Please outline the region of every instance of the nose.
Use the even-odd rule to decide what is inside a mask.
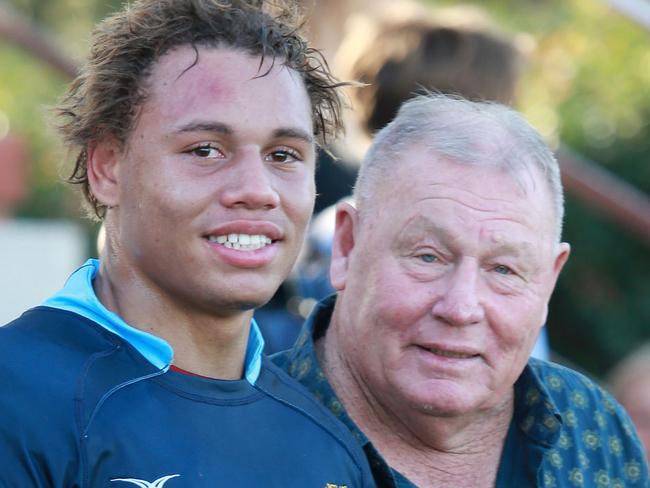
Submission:
[[[453,326],[461,326],[475,324],[481,322],[484,317],[484,310],[479,295],[479,279],[480,273],[476,265],[471,262],[459,263],[448,273],[447,278],[440,283],[443,288],[436,297],[432,307],[432,313],[435,318]]]
[[[242,150],[229,170],[229,175],[222,175],[226,180],[221,196],[222,205],[230,208],[263,209],[267,210],[275,208],[280,205],[280,196],[274,187],[271,170],[262,158],[258,150],[254,148],[247,148]]]

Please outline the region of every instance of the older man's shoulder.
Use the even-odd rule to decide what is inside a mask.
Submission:
[[[529,406],[535,403],[544,405],[543,411],[549,414],[543,421],[548,431],[555,431],[555,435],[550,435],[546,440],[552,440],[544,457],[543,472],[545,479],[553,486],[552,480],[568,479],[576,486],[616,486],[649,487],[648,472],[644,452],[632,422],[622,406],[601,386],[585,375],[564,366],[531,358],[523,376],[525,387],[520,393],[523,402]]]
[[[624,413],[623,409],[613,397],[598,383],[584,374],[562,365],[547,361],[531,358],[527,364],[536,380],[530,384],[538,383],[560,411],[564,408],[585,411],[603,410],[613,415],[617,413]]]

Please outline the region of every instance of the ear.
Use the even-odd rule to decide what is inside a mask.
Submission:
[[[106,138],[91,144],[88,149],[87,172],[89,185],[92,193],[99,202],[109,207],[116,207],[119,203],[119,166],[120,156],[122,152],[119,144],[112,138]]]
[[[570,254],[570,245],[564,242],[557,245],[555,252],[552,275],[549,291],[549,298],[553,291],[560,273],[564,266],[567,261]],[[547,319],[548,311],[548,303],[547,301],[546,309],[544,313],[543,323],[546,323]]]
[[[330,268],[330,277],[333,287],[337,290],[343,290],[345,287],[347,273],[349,266],[349,259],[355,244],[356,234],[358,227],[358,212],[353,206],[346,202],[340,202],[336,208],[336,218],[335,231],[332,246],[332,252]]]
[[[553,270],[554,274],[553,288],[554,287],[558,277],[565,264],[567,261],[570,254],[570,244],[563,242],[558,244],[556,251],[556,255],[555,257]]]

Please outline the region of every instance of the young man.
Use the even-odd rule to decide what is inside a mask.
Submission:
[[[90,260],[73,274],[60,293],[0,330],[0,450],[2,486],[94,487],[99,486],[373,486],[363,455],[353,443],[347,431],[285,375],[261,356],[263,342],[251,312],[270,298],[290,270],[301,245],[314,202],[314,158],[316,138],[334,134],[339,128],[339,101],[334,80],[297,34],[291,11],[263,1],[142,0],[101,23],[94,34],[88,62],[59,107],[62,137],[78,153],[73,178],[82,185],[94,213],[105,221],[106,241],[100,261]]]

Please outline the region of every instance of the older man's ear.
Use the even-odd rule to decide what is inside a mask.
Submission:
[[[564,242],[558,243],[554,265],[555,280],[557,281],[557,278],[562,270],[568,259],[570,254],[571,249],[570,244]],[[554,284],[555,287],[555,281]]]
[[[330,277],[332,285],[336,290],[343,290],[345,286],[349,264],[349,257],[355,245],[356,234],[358,229],[358,212],[352,205],[346,202],[340,202],[336,208],[336,217],[335,232],[332,245],[332,250],[330,270]]]

